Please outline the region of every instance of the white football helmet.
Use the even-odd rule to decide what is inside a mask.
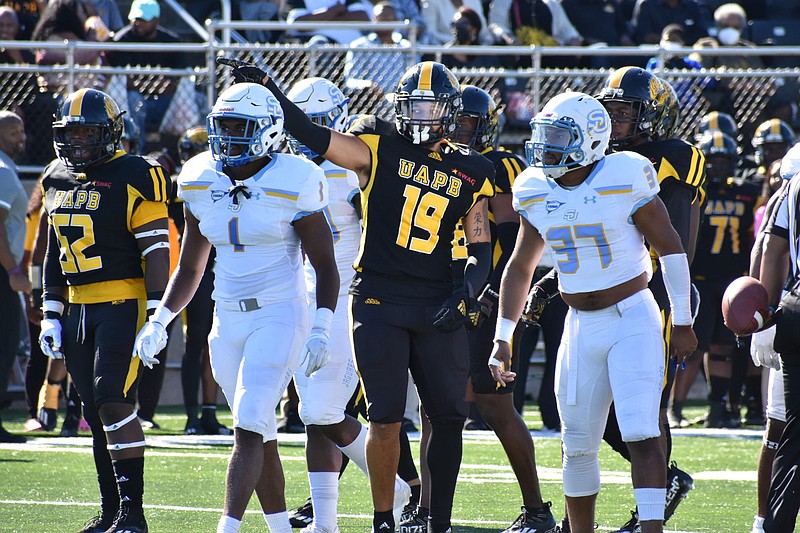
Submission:
[[[602,104],[596,99],[588,94],[577,92],[569,92],[554,96],[530,122],[532,133],[531,140],[526,142],[526,155],[530,165],[542,169],[549,178],[556,179],[572,169],[586,166],[603,158],[610,142],[611,130],[610,117]]]
[[[207,118],[207,123],[209,143],[213,158],[231,167],[238,167],[269,154],[277,149],[283,137],[284,113],[277,98],[264,86],[252,83],[238,83],[221,93]],[[245,121],[240,131],[231,131],[229,122],[232,118]]]
[[[324,78],[318,77],[312,77],[297,82],[288,93],[287,97],[293,102],[315,123],[332,129],[341,132],[345,131],[345,126],[348,116],[347,104],[349,100],[336,85]],[[287,135],[287,142],[292,153],[305,156],[310,159],[317,158],[317,154],[290,135]]]

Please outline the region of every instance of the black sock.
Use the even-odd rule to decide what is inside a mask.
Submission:
[[[407,435],[405,431],[401,431],[399,436],[400,444],[400,454],[397,474],[402,479],[407,482],[411,480],[419,478],[419,475],[416,467]]]
[[[217,405],[210,405],[204,404],[202,407],[202,419],[212,420],[216,420],[216,415]]]
[[[410,503],[415,505],[419,503],[421,495],[421,485],[410,485],[411,491],[411,495],[409,500],[409,504]],[[427,515],[427,508],[426,513]]]
[[[730,379],[725,377],[712,375],[709,379],[709,400],[713,403],[722,403],[724,400],[728,391]]]
[[[120,503],[120,499],[113,467],[111,459],[107,449],[107,440],[104,432],[101,427],[96,430],[96,426],[92,424],[93,444],[93,454],[100,493],[101,514],[103,518],[109,518],[113,519],[119,509]]]
[[[440,533],[446,531],[450,524],[455,488],[462,457],[462,433],[463,423],[445,423],[432,420],[432,429],[427,452],[427,460],[430,472],[431,486],[429,533]]]
[[[429,508],[420,506],[418,506],[416,511],[416,515],[420,518],[426,521],[429,515]]]
[[[375,511],[373,519],[373,531],[376,533],[382,533],[386,532],[393,533],[395,529],[394,519],[392,510],[381,512]]]
[[[112,460],[113,463],[120,500],[122,505],[136,509],[141,509],[143,501],[144,479],[143,481],[144,463],[144,457],[137,457],[128,459]]]
[[[672,413],[676,415],[681,415],[682,417],[683,402],[675,401],[673,401],[672,409]]]

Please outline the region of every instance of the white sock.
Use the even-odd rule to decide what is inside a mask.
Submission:
[[[238,533],[241,525],[242,521],[226,515],[223,515],[219,520],[217,528],[216,533]]]
[[[338,478],[339,472],[309,472],[308,474],[310,489],[314,512],[314,523],[321,529],[325,531],[333,531],[337,524],[338,482]]]
[[[364,474],[368,476],[368,471],[366,455],[366,439],[368,430],[366,426],[362,424],[361,426],[361,430],[358,435],[351,444],[338,448],[365,473]]]
[[[292,533],[292,529],[289,521],[288,512],[286,510],[271,514],[264,513],[263,515],[271,533]]]
[[[765,519],[766,518],[755,515],[751,533],[764,533],[763,526]]]

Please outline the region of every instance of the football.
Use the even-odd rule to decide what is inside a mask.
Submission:
[[[722,300],[722,313],[726,327],[739,336],[747,336],[760,329],[769,315],[768,293],[759,280],[749,276],[742,276],[731,282],[725,291]]]

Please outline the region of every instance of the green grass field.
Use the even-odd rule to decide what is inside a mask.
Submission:
[[[25,446],[0,445],[0,531],[20,533],[58,533],[75,531],[96,512],[98,496],[89,438],[65,439],[39,432]],[[215,438],[216,444],[201,444],[181,435],[185,419],[177,408],[161,409],[155,417],[163,429],[148,433],[145,503],[150,531],[155,533],[176,532],[213,532],[221,511],[225,470],[230,450],[230,438]],[[707,431],[687,429],[675,433],[673,459],[695,478],[695,488],[666,527],[666,531],[728,533],[749,532],[755,510],[755,467],[760,446],[760,432],[751,427],[749,431]],[[453,513],[457,533],[487,533],[503,531],[519,513],[520,496],[513,474],[508,466],[501,446],[491,432],[465,432],[464,453]],[[629,518],[633,503],[628,463],[603,444],[601,459],[603,487],[598,499],[597,521],[602,532],[617,528]],[[367,482],[359,470],[353,466],[346,471],[340,487],[339,522],[343,533],[367,532],[371,524],[371,506]],[[560,462],[560,442],[557,436],[533,433],[544,499],[553,501],[553,510],[559,520],[563,514]],[[279,441],[286,479],[286,496],[289,507],[300,505],[308,495],[303,435],[281,435]],[[254,497],[242,528],[243,532],[266,531],[266,526]],[[4,412],[4,426],[11,431],[22,431],[23,411]],[[535,406],[528,407],[525,419],[533,431],[542,427]],[[688,419],[703,414],[700,405],[685,409]],[[220,411],[220,420],[230,424],[229,412]],[[412,438],[412,449],[416,448],[417,439]]]

